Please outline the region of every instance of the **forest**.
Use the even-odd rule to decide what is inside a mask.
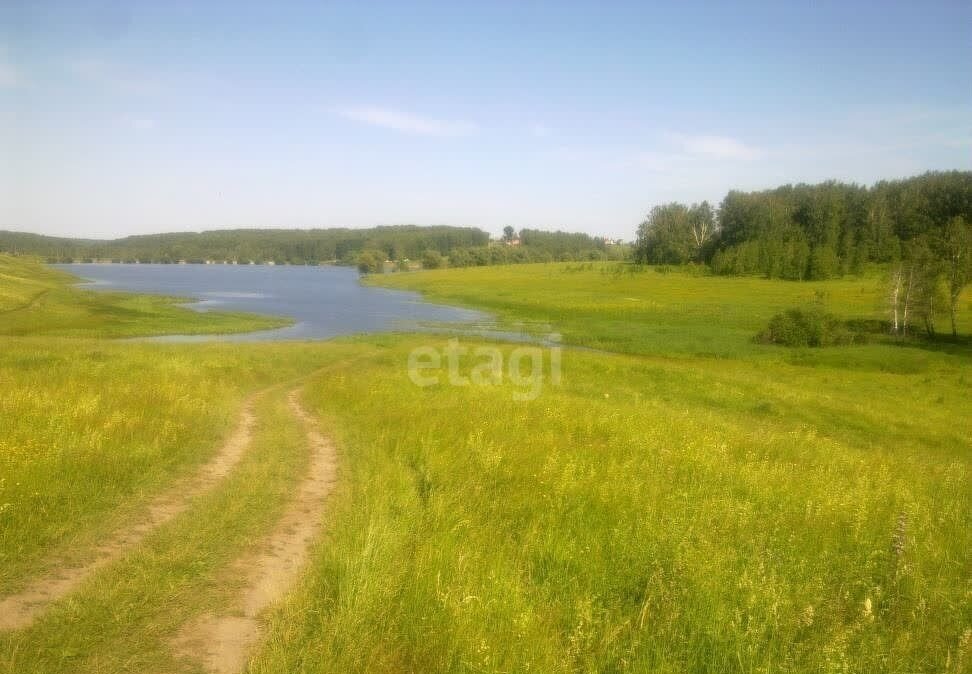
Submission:
[[[716,211],[706,202],[689,205],[671,203],[655,207],[639,228],[635,254],[637,262],[659,264],[707,263],[713,273],[724,275],[751,275],[790,280],[821,280],[863,272],[868,265],[881,264],[889,270],[887,288],[891,330],[906,335],[912,325],[919,325],[929,336],[935,333],[935,315],[947,313],[954,337],[960,294],[972,280],[972,171],[931,172],[907,179],[877,182],[871,188],[832,181],[814,185],[787,185],[759,192],[729,191]]]
[[[398,225],[363,229],[338,228],[324,229],[243,229],[139,235],[112,240],[68,239],[0,230],[0,251],[38,255],[52,262],[107,260],[121,262],[175,263],[181,261],[201,263],[207,260],[265,263],[312,264],[327,262],[354,263],[361,251],[367,249],[383,250],[389,259],[418,258],[425,250],[436,250],[444,254],[457,247],[486,246],[490,236],[481,230],[467,227]]]
[[[115,240],[72,239],[0,230],[0,252],[37,255],[50,262],[99,261],[158,263],[236,261],[240,263],[311,264],[327,263],[359,264],[363,271],[375,271],[387,260],[397,263],[422,262],[425,268],[448,265],[457,267],[532,262],[619,259],[627,256],[627,247],[583,233],[553,232],[525,228],[517,234],[511,226],[503,239],[491,242],[489,234],[475,227],[400,225],[358,229],[342,228],[320,229],[240,229],[131,236]]]
[[[877,182],[873,187],[830,181],[814,185],[796,184],[758,192],[729,191],[716,211],[706,202],[689,206],[675,202],[655,207],[639,228],[635,259],[642,262],[660,264],[708,263],[715,274],[758,274],[769,278],[821,280],[860,271],[869,263],[893,263],[912,257],[925,248],[939,258],[947,257],[948,239],[972,222],[972,171],[932,172],[906,179]]]

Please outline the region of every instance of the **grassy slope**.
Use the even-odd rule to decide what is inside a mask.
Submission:
[[[242,313],[196,312],[179,305],[185,303],[184,299],[171,297],[87,291],[72,286],[73,276],[40,265],[30,259],[0,254],[0,335],[32,335],[96,337],[133,337],[150,335],[232,333],[280,327],[290,324],[289,320]]]
[[[47,532],[47,541],[6,580],[14,586],[66,531],[83,545],[172,478],[214,452],[244,391],[327,364],[334,369],[305,393],[343,446],[343,484],[332,506],[330,529],[299,589],[270,616],[269,640],[250,668],[255,672],[398,671],[921,671],[960,670],[958,644],[970,626],[970,444],[967,403],[972,395],[972,369],[967,353],[880,345],[797,352],[752,344],[750,337],[773,311],[812,294],[813,285],[646,274],[622,277],[554,265],[450,271],[393,277],[389,283],[437,287],[436,296],[500,311],[510,320],[537,315],[576,342],[631,351],[635,356],[565,351],[564,382],[528,404],[512,402],[513,386],[416,388],[406,377],[409,350],[437,337],[379,336],[314,345],[156,345],[69,339],[0,337],[1,423],[12,429],[1,476],[20,490],[0,516],[9,543],[28,547],[33,527]],[[230,481],[151,537],[135,554],[102,572],[30,630],[0,636],[0,671],[192,671],[167,653],[166,642],[183,619],[225,601],[230,560],[268,530],[303,458],[275,397],[261,407],[260,440]],[[841,281],[824,284],[833,309],[850,314],[876,297],[871,282]]]
[[[276,613],[274,639],[253,668],[257,672],[366,670],[379,671],[931,671],[955,664],[969,637],[970,507],[968,399],[972,398],[972,365],[964,348],[933,350],[888,344],[796,351],[755,345],[750,338],[774,312],[826,292],[832,310],[850,317],[880,315],[878,279],[803,284],[648,273],[630,275],[544,264],[380,277],[381,285],[421,290],[431,297],[495,311],[508,321],[548,322],[572,343],[631,352],[637,356],[565,352],[563,387],[548,386],[534,403],[512,403],[513,387],[415,389],[403,368],[409,349],[426,341],[402,342],[395,351],[312,390],[309,396],[342,433],[351,477],[328,546],[296,601]]]
[[[0,255],[0,334],[3,341],[0,351],[0,593],[16,589],[49,553],[79,551],[122,518],[126,508],[137,507],[174,478],[206,460],[235,422],[236,411],[245,393],[259,386],[307,372],[322,356],[305,349],[286,353],[215,345],[189,350],[167,345],[129,344],[102,340],[38,337],[33,335],[125,336],[164,333],[236,331],[280,324],[278,320],[252,316],[193,312],[163,298],[82,291],[71,287],[73,277],[23,258]],[[11,337],[26,332],[30,337]]]
[[[135,552],[82,587],[69,601],[60,603],[27,630],[0,636],[0,671],[25,673],[74,672],[166,672],[183,670],[183,664],[176,661],[168,642],[184,621],[226,601],[230,588],[218,581],[235,556],[250,548],[254,529],[271,526],[286,500],[289,488],[299,477],[304,461],[303,437],[298,430],[286,424],[287,412],[280,392],[261,402],[253,448],[232,476],[212,493],[204,496],[172,524],[155,533]]]
[[[348,487],[316,567],[293,601],[274,615],[272,643],[256,661],[255,672],[440,671],[933,671],[952,658],[972,618],[968,600],[970,531],[969,428],[963,423],[972,389],[972,368],[944,359],[915,374],[896,374],[783,364],[756,367],[729,359],[678,359],[565,352],[563,386],[548,386],[534,403],[513,403],[513,386],[415,389],[401,366],[415,340],[313,388],[308,396],[340,432],[349,472]],[[892,551],[899,526],[903,533],[903,554]]]
[[[852,278],[820,282],[782,282],[750,277],[725,277],[692,275],[681,272],[660,273],[654,268],[639,268],[617,264],[583,264],[542,264],[445,270],[369,277],[368,283],[394,288],[420,291],[431,299],[493,311],[512,325],[522,322],[527,329],[546,330],[548,325],[561,331],[568,343],[625,353],[709,355],[739,357],[766,355],[766,349],[752,343],[751,337],[765,327],[770,317],[783,309],[808,303],[819,293],[826,298],[828,309],[847,318],[885,318],[880,278]],[[972,286],[961,299],[960,331],[972,334]],[[939,329],[946,329],[946,319],[941,319]]]
[[[325,362],[329,355],[311,348],[270,349],[213,344],[194,347],[43,338],[0,338],[0,499],[0,594],[16,588],[50,552],[80,551],[176,477],[206,462],[236,423],[239,405],[247,392],[311,371]]]

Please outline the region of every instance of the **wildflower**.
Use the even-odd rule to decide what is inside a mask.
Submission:
[[[866,597],[864,601],[863,614],[864,619],[869,621],[873,620],[873,616],[872,603],[870,597]]]
[[[892,537],[892,550],[896,558],[900,559],[903,555],[905,551],[907,540],[907,528],[908,520],[906,512],[902,512],[898,518],[895,530]]]
[[[962,667],[964,663],[966,654],[971,640],[972,642],[972,628],[966,628],[960,638],[959,641],[956,653],[956,660],[957,666],[956,671],[962,671]],[[946,664],[946,668],[951,667],[950,657]]]

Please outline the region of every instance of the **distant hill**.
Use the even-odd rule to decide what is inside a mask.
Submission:
[[[240,263],[309,264],[329,263],[357,264],[363,257],[378,261],[429,260],[437,254],[451,266],[468,266],[561,260],[623,259],[630,249],[618,241],[577,233],[525,229],[500,241],[490,241],[489,234],[477,228],[404,225],[357,229],[241,229],[131,236],[113,240],[74,239],[0,230],[0,252],[36,255],[50,262],[93,261],[172,263],[236,262]]]
[[[490,235],[477,228],[442,226],[416,226],[406,225],[377,227],[368,229],[240,229],[131,236],[113,240],[74,239],[0,230],[0,252],[37,255],[53,262],[80,260],[110,260],[122,262],[154,262],[158,263],[219,261],[266,262],[297,264],[313,264],[332,261],[351,263],[363,249],[384,251],[389,259],[418,258],[426,251],[434,250],[444,255],[457,248],[487,246]]]

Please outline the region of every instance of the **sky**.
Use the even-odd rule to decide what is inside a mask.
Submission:
[[[247,227],[357,227],[407,223],[476,226],[497,234],[505,226],[559,229],[630,239],[651,206],[672,201],[720,201],[727,191],[835,179],[866,184],[933,170],[972,169],[972,2],[821,2],[713,3],[468,1],[430,2],[112,2],[4,0],[0,4],[0,229],[105,239],[139,233]]]

